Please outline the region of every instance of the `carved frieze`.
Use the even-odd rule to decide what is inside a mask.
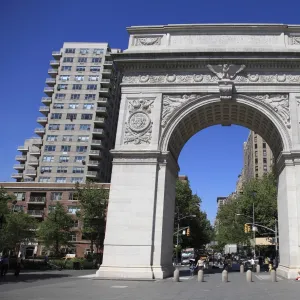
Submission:
[[[289,98],[288,94],[267,94],[265,95],[259,95],[253,96],[257,99],[262,101],[267,104],[271,106],[274,111],[279,115],[289,129],[291,126],[290,117],[289,102]]]
[[[289,44],[292,45],[300,45],[300,36],[290,36],[289,39]]]
[[[150,117],[152,107],[154,100],[144,99],[137,99],[128,101],[129,107],[129,116],[127,121],[125,124],[125,128],[124,143],[127,144],[136,144],[136,145],[144,143],[149,144],[151,140],[152,134],[152,121]]]
[[[229,64],[231,65],[226,64],[220,65],[212,65],[208,64],[207,66],[209,70],[215,74],[218,78],[219,80],[228,79],[232,79],[239,73],[244,70],[246,66],[244,65],[237,65]]]
[[[161,45],[161,42],[162,36],[147,36],[143,37],[135,37],[134,47],[135,46],[146,46]]]

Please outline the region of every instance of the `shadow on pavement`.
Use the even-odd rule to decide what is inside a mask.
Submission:
[[[21,282],[26,283],[30,283],[36,281],[49,279],[62,278],[70,277],[72,276],[71,274],[55,273],[30,273],[31,274],[25,273],[19,273],[21,274],[17,277],[13,275],[15,274],[7,274],[6,276],[0,277],[0,285],[6,284],[9,283],[17,283]]]

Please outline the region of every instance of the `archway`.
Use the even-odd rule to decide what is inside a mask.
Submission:
[[[129,49],[122,54],[116,54],[114,58],[117,65],[123,72],[122,95],[115,149],[111,151],[114,157],[104,250],[103,263],[97,273],[98,277],[115,278],[162,278],[172,275],[173,225],[174,215],[175,183],[179,170],[177,160],[180,152],[187,140],[200,130],[216,124],[228,125],[233,124],[241,125],[255,131],[264,138],[272,149],[279,174],[278,197],[280,249],[280,261],[279,274],[293,279],[300,268],[300,204],[298,200],[300,196],[300,133],[299,129],[300,115],[297,96],[300,100],[300,73],[293,68],[299,65],[292,58],[300,58],[293,50],[286,49],[286,44],[281,45],[287,54],[283,64],[279,54],[264,48],[267,40],[276,40],[275,36],[287,35],[285,27],[265,28],[265,25],[251,27],[251,39],[243,26],[225,25],[221,29],[216,25],[213,32],[206,33],[206,25],[180,26],[171,25],[162,27],[134,27],[129,29],[130,35]],[[227,47],[210,50],[209,46],[215,46],[215,36],[219,29],[222,39],[239,46],[237,36],[245,42],[237,54],[234,48],[229,51]],[[201,39],[208,41],[210,36],[212,44],[206,43],[206,49],[194,47]],[[249,54],[250,47],[254,47],[253,51]]]

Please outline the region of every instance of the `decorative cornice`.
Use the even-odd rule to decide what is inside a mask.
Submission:
[[[300,150],[296,151],[286,152],[281,152],[278,157],[276,161],[277,172],[280,174],[282,170],[283,170],[285,166],[291,166],[300,165]]]

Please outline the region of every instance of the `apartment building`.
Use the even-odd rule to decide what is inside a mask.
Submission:
[[[90,252],[90,241],[85,238],[81,231],[82,225],[75,215],[78,209],[78,199],[74,184],[70,183],[63,184],[61,183],[49,183],[27,182],[1,182],[0,186],[4,188],[9,194],[13,194],[16,198],[16,202],[12,209],[15,211],[23,211],[35,218],[40,222],[47,218],[48,214],[59,201],[64,206],[66,210],[74,219],[74,226],[72,230],[71,239],[72,247],[65,251],[71,254],[76,254],[77,257],[81,257]],[[48,253],[42,244],[32,243],[27,245],[22,245],[22,251],[25,256],[27,252],[27,256],[40,255],[44,255]],[[94,187],[108,189],[110,188],[110,184],[106,183],[96,183]]]
[[[98,182],[110,182],[112,159],[109,151],[114,147],[120,100],[120,74],[115,67],[110,54],[121,50],[117,49],[111,49],[107,43],[65,43],[60,51],[54,51],[52,55],[54,59],[50,61],[49,78],[46,79],[46,86],[43,91],[47,96],[42,98],[43,106],[38,110],[44,115],[36,119],[41,126],[35,129],[35,133],[40,137],[26,140],[23,146],[17,148],[22,153],[15,158],[20,162],[13,167],[17,172],[11,176],[18,182],[63,183],[83,183],[87,180]]]
[[[242,174],[242,181],[247,181],[253,178],[259,178],[268,173],[272,170],[273,160],[273,155],[271,150],[267,143],[263,139],[263,138],[256,133],[251,130],[247,140],[244,144],[244,164]]]

